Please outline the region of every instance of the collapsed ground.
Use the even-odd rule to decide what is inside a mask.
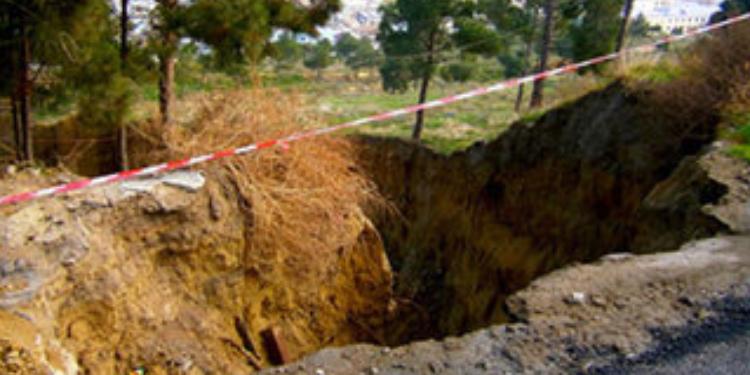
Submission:
[[[700,151],[714,140],[715,127],[696,127],[680,143],[667,136],[660,122],[619,84],[549,114],[533,125],[518,124],[496,141],[447,157],[400,141],[360,138],[362,164],[397,208],[364,212],[350,206],[337,221],[350,230],[338,248],[303,255],[252,247],[253,224],[246,213],[254,205],[239,194],[230,177],[211,176],[195,193],[163,183],[143,187],[116,187],[12,209],[3,219],[4,324],[41,339],[8,343],[36,368],[79,369],[96,373],[124,371],[138,367],[170,373],[218,371],[236,373],[280,362],[267,333],[275,329],[287,351],[284,360],[292,360],[319,348],[361,342],[396,345],[424,338],[459,334],[516,318],[507,308],[506,297],[528,285],[534,278],[572,262],[591,261],[606,253],[668,251],[689,240],[739,229],[748,218],[737,218],[729,201],[742,199],[742,188],[714,175],[718,170],[731,176],[743,173],[743,163],[719,156],[701,157]]]
[[[403,217],[378,220],[396,275],[396,295],[416,303],[402,307],[409,320],[400,315],[390,337],[390,345],[430,337],[461,334],[494,323],[508,321],[504,298],[527,285],[533,279],[569,263],[593,261],[605,254],[623,252],[644,253],[676,248],[688,241],[728,230],[725,224],[702,210],[705,205],[717,203],[728,189],[707,176],[695,156],[701,148],[714,140],[716,128],[700,126],[680,141],[661,125],[668,121],[655,115],[633,94],[628,94],[620,85],[614,85],[567,107],[552,112],[533,125],[517,124],[496,141],[447,157],[402,142],[385,140],[365,141],[370,151],[365,159],[374,161],[373,173],[386,195],[397,201]]]
[[[447,157],[402,141],[375,138],[329,139],[204,170],[204,174],[187,173],[131,183],[1,210],[0,339],[3,371],[21,373],[120,373],[142,369],[155,374],[243,373],[297,359],[322,348],[357,343],[400,345],[416,340],[462,334],[495,324],[527,321],[552,322],[557,308],[545,296],[564,296],[577,305],[599,290],[582,290],[593,281],[587,276],[572,284],[583,296],[553,289],[567,279],[544,278],[527,288],[537,278],[571,263],[593,261],[608,253],[673,251],[688,241],[726,233],[743,234],[750,229],[748,166],[728,156],[725,147],[716,142],[720,128],[719,91],[690,79],[688,87],[679,82],[667,92],[617,83],[528,123],[518,123],[496,140]],[[45,185],[74,177],[64,173],[26,171],[4,178],[0,191],[36,184]],[[175,151],[177,136],[161,152],[191,153],[230,139],[232,132],[202,137]],[[736,254],[748,241],[741,237],[726,244],[734,259],[743,259],[721,283],[726,289],[745,266],[744,258]],[[671,299],[653,304],[653,323],[669,318]],[[673,258],[647,258],[659,266],[647,271],[680,270]],[[575,328],[563,322],[543,332],[559,339]],[[242,108],[238,123],[245,126],[253,109],[227,100],[228,109]],[[280,102],[270,117],[283,124],[293,120]],[[208,111],[196,132],[214,130],[215,112]],[[635,268],[621,268],[610,288],[631,279]],[[708,99],[697,104],[680,94],[699,90]],[[623,354],[634,348],[628,341],[611,343]],[[654,287],[656,297],[671,296],[672,287]],[[599,338],[601,326],[595,325],[584,334]],[[539,284],[553,291],[538,296]],[[713,273],[727,265],[711,262]],[[521,356],[534,359],[534,348]],[[605,343],[619,334],[603,335]]]

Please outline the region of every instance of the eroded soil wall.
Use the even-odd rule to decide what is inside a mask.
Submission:
[[[726,230],[724,224],[705,212],[705,206],[720,199],[728,189],[710,178],[695,156],[714,139],[715,130],[710,112],[692,124],[661,116],[646,105],[649,99],[615,85],[548,114],[533,124],[517,124],[499,139],[450,156],[438,155],[428,149],[398,140],[361,139],[361,166],[372,178],[398,209],[386,214],[363,211],[358,205],[344,205],[343,212],[323,212],[349,231],[338,242],[306,254],[288,246],[261,246],[253,245],[258,225],[251,214],[257,204],[238,192],[236,181],[219,171],[206,174],[205,186],[193,191],[155,181],[140,181],[136,192],[115,186],[0,210],[0,351],[21,359],[9,365],[66,373],[123,373],[140,368],[156,374],[246,373],[279,362],[265,332],[275,328],[290,361],[322,348],[364,342],[395,345],[423,338],[458,334],[519,317],[508,312],[506,297],[529,284],[533,279],[572,262],[589,261],[612,252],[648,252],[674,249],[687,240]],[[0,182],[17,185],[45,179],[43,187],[70,176],[31,175]],[[303,241],[320,234],[315,231],[296,240]]]
[[[511,319],[505,311],[505,298],[539,276],[569,263],[591,261],[607,253],[626,252],[640,253],[675,248],[690,239],[704,237],[725,229],[719,221],[703,213],[701,207],[722,197],[726,188],[708,179],[692,157],[714,139],[716,122],[709,111],[702,118],[703,123],[683,123],[661,115],[647,104],[648,93],[630,93],[618,83],[568,106],[551,112],[532,124],[517,123],[499,139],[447,157],[420,146],[397,140],[363,139],[365,163],[385,195],[395,200],[402,216],[386,215],[377,222],[396,274],[396,289],[400,311],[389,328],[391,345],[423,338],[458,334]]]

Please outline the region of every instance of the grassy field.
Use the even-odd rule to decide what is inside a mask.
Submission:
[[[309,126],[325,127],[416,104],[418,94],[415,88],[402,93],[387,93],[382,90],[378,76],[373,72],[354,78],[349,70],[340,65],[326,71],[323,79],[316,79],[314,73],[302,69],[280,73],[271,69],[261,70],[251,79],[245,79],[241,82],[220,74],[210,74],[197,79],[193,77],[189,80],[176,82],[176,92],[179,102],[176,106],[175,117],[185,116],[186,108],[194,107],[205,94],[216,91],[245,89],[261,83],[264,88],[287,91],[303,98],[304,108],[294,109],[321,120]],[[517,113],[514,109],[517,88],[457,103],[427,112],[423,140],[425,144],[442,153],[449,153],[464,149],[476,142],[494,139],[516,121],[534,119],[549,108],[574,99],[606,84],[612,79],[587,76],[570,75],[547,80],[545,92],[545,107],[532,110],[527,107],[532,86],[526,85],[523,110]],[[158,116],[158,92],[155,84],[143,84],[137,86],[135,103],[125,120],[131,123],[143,123]],[[396,137],[408,139],[411,135],[415,115],[408,116],[352,130],[348,133]],[[495,82],[448,83],[437,78],[432,82],[429,94],[430,100],[464,92],[479,87],[486,86]],[[75,114],[75,107],[68,102],[57,106],[39,109],[35,114],[35,119],[40,126],[52,126]]]
[[[513,123],[521,119],[531,119],[544,112],[544,108],[529,111],[527,107],[531,86],[527,85],[523,109],[519,114],[514,111],[517,88],[457,103],[426,112],[423,142],[437,151],[447,153],[464,149],[476,142],[495,138]],[[326,81],[300,83],[294,88],[306,97],[307,109],[321,116],[327,125],[337,124],[375,114],[416,104],[418,94],[415,89],[393,94],[383,92],[378,82],[373,80],[354,81],[330,78]],[[608,79],[600,78],[570,76],[549,80],[546,87],[546,108],[583,95],[607,83]],[[352,133],[406,138],[410,137],[414,121],[414,114],[400,118],[367,126],[351,131]],[[437,81],[433,85],[428,96],[430,100],[464,92],[489,83],[448,83]]]

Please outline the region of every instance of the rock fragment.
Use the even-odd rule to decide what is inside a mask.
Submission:
[[[565,297],[564,300],[567,304],[572,305],[583,305],[586,301],[586,294],[582,292],[573,292],[573,293]]]

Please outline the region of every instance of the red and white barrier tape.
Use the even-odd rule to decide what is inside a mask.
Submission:
[[[477,97],[556,76],[575,72],[583,68],[613,60],[629,52],[653,52],[659,46],[686,39],[750,19],[750,12],[718,23],[693,30],[678,36],[669,36],[653,43],[594,58],[521,78],[513,79],[459,94],[416,105],[379,114],[330,127],[299,132],[283,138],[265,141],[245,146],[190,158],[98,177],[90,179],[86,179],[41,190],[10,195],[0,198],[0,206],[35,200],[45,197],[63,194],[84,189],[185,168],[224,158],[242,155],[278,146],[286,149],[289,143],[316,137],[346,129],[384,121],[425,110],[442,107],[452,103]]]

